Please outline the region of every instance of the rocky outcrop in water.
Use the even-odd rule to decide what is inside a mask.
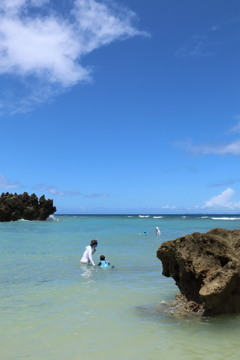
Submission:
[[[240,230],[214,229],[206,233],[195,233],[181,237],[175,240],[164,242],[157,251],[157,256],[162,262],[163,270],[162,274],[167,277],[172,277],[175,281],[180,290],[182,295],[175,299],[175,306],[179,308],[182,304],[183,308],[204,315],[213,315],[225,313],[240,313]]]
[[[9,221],[15,221],[20,219],[31,220],[47,220],[48,216],[52,214],[56,211],[56,207],[53,204],[53,200],[49,199],[45,199],[44,195],[39,198],[34,194],[30,195],[25,192],[19,195],[18,194],[2,193],[0,197],[0,222]]]

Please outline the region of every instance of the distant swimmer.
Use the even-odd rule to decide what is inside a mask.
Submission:
[[[95,264],[92,258],[92,255],[96,252],[96,248],[98,244],[98,241],[96,240],[92,240],[90,244],[91,245],[86,246],[84,253],[80,261],[83,264],[89,264],[91,263],[94,267],[95,265]]]
[[[146,235],[147,233],[145,230],[143,233],[139,233],[138,235]]]
[[[156,226],[155,231],[156,235],[159,236],[161,235],[161,232],[158,226],[157,228]]]

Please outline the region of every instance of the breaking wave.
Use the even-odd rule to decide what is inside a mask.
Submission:
[[[58,221],[60,220],[53,215],[51,215],[45,220],[48,221]]]
[[[240,220],[240,217],[211,217],[212,220],[223,220],[224,221],[229,220],[233,221],[236,220]]]

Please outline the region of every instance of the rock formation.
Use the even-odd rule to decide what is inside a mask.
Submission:
[[[157,256],[162,262],[163,270],[162,274],[167,277],[172,277],[175,281],[181,292],[180,300],[184,299],[184,308],[189,303],[189,309],[196,312],[200,312],[203,315],[213,315],[225,313],[240,313],[240,230],[214,229],[206,233],[194,233],[190,235],[183,236],[175,240],[164,242],[157,251]]]
[[[20,219],[31,220],[46,220],[48,216],[52,214],[56,211],[56,207],[53,204],[53,200],[50,199],[46,200],[44,195],[39,198],[34,194],[30,195],[25,192],[19,195],[18,194],[2,193],[0,197],[0,222],[9,221],[15,221]]]

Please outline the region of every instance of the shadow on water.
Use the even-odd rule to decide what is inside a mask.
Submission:
[[[168,324],[177,322],[183,325],[193,324],[197,324],[211,326],[212,330],[216,329],[218,330],[222,328],[226,330],[231,328],[231,332],[235,328],[236,331],[240,332],[240,314],[224,314],[215,316],[211,316],[207,317],[206,316],[202,316],[196,313],[182,314],[176,314],[172,305],[167,302],[163,301],[160,303],[147,305],[137,306],[135,307],[135,311],[138,317],[145,321],[156,322]]]
[[[172,308],[167,302],[163,301],[161,303],[155,304],[140,305],[135,307],[135,309],[139,317],[140,317],[144,320],[149,321],[155,321],[153,322],[160,321],[158,322],[165,321],[176,321],[176,316],[174,316],[172,311],[174,310]],[[184,321],[185,317],[181,319]]]

